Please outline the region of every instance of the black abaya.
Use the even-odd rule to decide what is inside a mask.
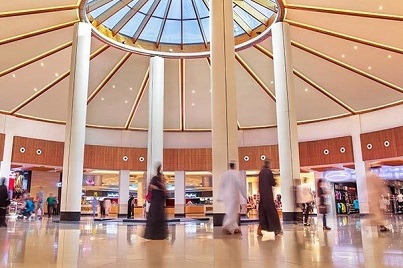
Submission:
[[[163,240],[167,238],[167,229],[165,211],[164,209],[165,205],[166,196],[164,191],[161,186],[161,181],[159,177],[155,176],[151,180],[150,184],[158,187],[158,189],[152,189],[152,193],[150,205],[148,213],[144,238],[154,240]]]

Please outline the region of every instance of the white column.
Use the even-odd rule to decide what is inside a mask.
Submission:
[[[352,140],[354,160],[356,175],[357,191],[359,203],[360,214],[369,214],[368,197],[366,175],[367,168],[362,156],[361,141],[360,137],[361,131],[360,115],[350,116],[351,127],[350,125]]]
[[[147,186],[156,170],[156,163],[158,162],[163,163],[163,146],[164,100],[164,59],[160,57],[152,57],[150,60],[149,99],[149,110],[148,133],[147,169]]]
[[[119,207],[118,212],[118,216],[126,216],[127,214],[128,209],[129,189],[129,184],[130,174],[129,170],[120,170],[119,173],[119,196],[118,203]]]
[[[6,184],[8,188],[9,175],[10,177],[11,164],[13,145],[13,141],[14,135],[5,132],[4,148],[2,161],[0,163],[0,178],[3,177],[7,178],[6,179]]]
[[[89,24],[80,22],[75,25],[74,30],[74,40],[72,50],[71,67],[68,102],[66,124],[66,130],[64,150],[62,186],[61,207],[61,214],[60,219],[63,221],[76,221],[80,220],[81,208],[81,195],[82,189],[83,167],[87,103],[90,49],[91,37],[91,29]]]
[[[291,45],[289,35],[289,26],[287,23],[280,22],[273,24],[272,33],[275,83],[276,99],[277,123],[281,185],[283,218],[283,221],[294,221],[296,217],[295,212],[295,204],[293,190],[294,180],[300,180],[300,167],[298,141],[296,111],[294,101],[294,90],[293,75],[291,58]]]
[[[174,180],[175,186],[175,216],[185,216],[185,172],[183,171],[175,171],[175,182]]]
[[[232,0],[222,0],[220,1],[210,1],[210,18],[211,40],[211,78],[212,100],[212,162],[213,184],[213,205],[214,213],[213,217],[214,225],[221,225],[224,214],[224,205],[220,202],[216,201],[218,194],[222,174],[228,169],[228,162],[233,161],[238,161],[238,146],[237,113],[234,60],[235,56],[234,43]]]

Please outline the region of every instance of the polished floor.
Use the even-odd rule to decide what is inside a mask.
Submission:
[[[8,220],[8,228],[0,228],[0,267],[110,267],[114,268],[133,267],[189,267],[193,268],[206,267],[327,267],[403,267],[403,216],[392,216],[388,217],[392,231],[387,233],[379,233],[376,228],[368,225],[368,221],[354,216],[329,218],[332,231],[324,231],[318,227],[316,217],[312,219],[312,225],[308,227],[290,224],[284,225],[284,235],[275,237],[272,233],[265,233],[263,237],[256,236],[257,223],[242,225],[242,235],[224,235],[219,227],[213,227],[211,222],[187,221],[169,225],[169,239],[162,241],[151,241],[141,238],[144,228],[143,224],[133,225],[116,220],[111,222],[95,222],[90,218],[84,218],[80,224],[66,223],[56,223],[51,220]]]

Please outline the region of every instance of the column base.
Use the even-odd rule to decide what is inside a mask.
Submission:
[[[302,212],[282,212],[283,219],[283,223],[293,223],[302,222]]]
[[[75,212],[70,212],[64,211],[66,212],[61,211],[60,216],[60,221],[80,221],[81,213],[81,211]]]
[[[213,213],[213,226],[222,226],[224,217],[225,215],[225,213]]]
[[[120,214],[119,212],[118,217],[119,218],[127,218],[127,213]]]
[[[184,213],[176,213],[175,212],[174,217],[183,218],[187,217],[186,216],[186,214]]]

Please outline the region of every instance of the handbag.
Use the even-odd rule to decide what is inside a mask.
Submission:
[[[148,191],[147,195],[145,197],[146,201],[151,202],[152,196],[152,191]]]
[[[319,213],[322,214],[327,214],[327,205],[319,205],[318,208]]]

